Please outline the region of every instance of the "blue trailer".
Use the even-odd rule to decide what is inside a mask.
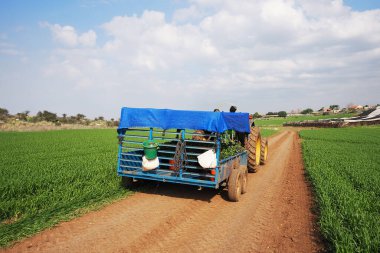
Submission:
[[[247,179],[248,169],[253,170],[260,162],[261,137],[258,131],[253,132],[249,125],[249,113],[238,113],[174,110],[167,109],[131,108],[124,107],[121,111],[120,123],[117,130],[119,142],[117,172],[122,178],[122,182],[125,187],[132,187],[135,181],[146,180],[184,184],[217,189],[223,185],[227,185],[229,200],[234,201],[239,201],[240,195],[247,191]],[[221,158],[221,144],[227,132],[240,134],[242,141],[242,145],[247,147],[240,152],[227,157]],[[157,163],[154,168],[146,169],[143,144],[147,141],[153,141],[158,143],[157,158]],[[201,159],[206,156],[210,159],[210,164],[205,166]],[[216,161],[212,161],[214,155]]]

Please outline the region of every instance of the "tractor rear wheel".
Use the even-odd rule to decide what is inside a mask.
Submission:
[[[260,159],[260,164],[263,165],[266,163],[268,156],[268,150],[269,152],[268,145],[268,140],[267,138],[263,138],[261,142]]]
[[[247,166],[242,165],[240,166],[241,174],[241,194],[245,194],[247,192],[248,178],[248,171]]]
[[[261,137],[259,128],[255,127],[252,127],[250,133],[248,137],[247,149],[248,157],[247,161],[248,163],[248,171],[251,172],[256,172],[256,167],[260,164],[261,142]]]
[[[241,194],[241,174],[242,174],[240,169],[233,169],[229,177],[228,184],[228,197],[230,201],[234,202],[238,202],[240,198]]]

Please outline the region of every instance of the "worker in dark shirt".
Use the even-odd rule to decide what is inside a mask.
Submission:
[[[255,127],[254,118],[253,120],[253,116],[251,113],[249,116],[250,121],[250,125],[251,129],[253,127]]]

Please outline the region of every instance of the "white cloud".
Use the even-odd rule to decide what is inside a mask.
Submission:
[[[18,50],[11,48],[0,48],[0,54],[2,54],[10,56],[17,56],[21,55],[21,54]]]
[[[111,39],[103,47],[104,51],[112,55],[116,59],[125,64],[129,64],[137,68],[141,67],[141,70],[153,71],[158,70],[168,70],[173,67],[178,68],[190,63],[198,62],[200,64],[205,61],[209,61],[218,56],[218,52],[211,41],[207,37],[202,35],[201,31],[195,26],[189,24],[183,25],[176,25],[171,23],[165,22],[165,14],[154,11],[146,11],[139,17],[135,17],[121,16],[115,17],[109,22],[102,26]]]
[[[194,0],[185,8],[177,10],[170,21],[162,12],[145,10],[141,15],[115,17],[100,26],[104,43],[95,48],[97,35],[93,30],[80,34],[71,26],[45,24],[51,31],[55,40],[68,48],[54,50],[50,66],[45,69],[46,76],[59,76],[78,89],[95,89],[114,97],[114,101],[135,106],[167,107],[197,109],[211,109],[216,105],[236,102],[245,111],[290,109],[305,106],[319,106],[330,102],[345,103],[345,99],[366,95],[368,99],[375,99],[375,93],[379,94],[380,68],[380,10],[357,12],[344,5],[341,0],[265,0],[252,1]],[[355,93],[355,87],[367,86],[372,91]],[[148,100],[151,105],[141,101]]]
[[[84,33],[79,36],[78,37],[78,43],[84,46],[91,47],[96,45],[96,33],[92,30],[87,31],[89,32]]]
[[[8,41],[8,36],[5,34],[0,34],[0,55],[13,56],[23,56],[23,53],[13,44]]]
[[[70,26],[62,26],[58,24],[53,25],[46,22],[42,23],[41,24],[42,27],[47,27],[51,30],[54,40],[55,40],[65,46],[72,47],[78,46],[79,45],[87,47],[91,47],[96,45],[96,37],[97,39],[96,33],[92,30],[90,30],[84,33],[80,34],[78,34],[74,27]]]
[[[174,12],[173,17],[173,21],[175,22],[182,23],[190,21],[194,21],[197,20],[202,17],[203,14],[201,12],[195,5],[191,5],[191,6],[184,8],[179,9]]]

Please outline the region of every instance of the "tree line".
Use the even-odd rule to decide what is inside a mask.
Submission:
[[[103,121],[109,126],[118,126],[119,123],[120,122],[112,118],[109,120],[107,120],[102,116],[97,117],[93,120],[89,119],[83,114],[79,113],[75,115],[68,115],[64,113],[62,116],[58,116],[57,114],[46,110],[38,111],[36,115],[32,116],[28,110],[12,115],[6,108],[0,108],[0,121],[7,122],[13,120],[17,120],[27,122],[35,123],[44,121],[48,122],[52,122],[57,125],[64,124],[79,124],[88,125],[94,121]]]
[[[316,112],[323,114],[329,114],[328,110],[329,111],[338,111],[340,110],[340,106],[335,104],[333,105],[328,106],[330,107],[323,107],[317,111]],[[266,116],[270,116],[287,117],[288,115],[287,111],[271,112],[271,111],[265,114]],[[311,114],[315,112],[312,108],[305,108],[307,109],[299,110],[297,112],[293,112],[292,110],[291,114],[305,114],[303,115]],[[264,115],[262,115],[257,112],[256,112],[252,115],[254,119],[255,118],[260,118],[264,116]],[[353,110],[351,110],[347,108],[345,108],[342,110],[349,112],[356,112]]]

